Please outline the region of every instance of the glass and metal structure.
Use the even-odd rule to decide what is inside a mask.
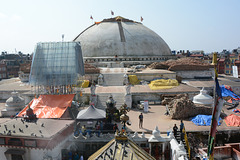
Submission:
[[[44,92],[52,94],[56,93],[63,94],[69,93],[69,89],[70,91],[72,86],[76,84],[79,77],[84,75],[84,66],[81,47],[79,42],[46,42],[44,43],[37,43],[33,57],[30,76],[30,85],[37,87],[38,91]]]

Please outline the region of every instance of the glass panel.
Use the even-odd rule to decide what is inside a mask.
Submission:
[[[51,42],[47,43],[38,43],[34,52],[32,64],[30,76],[30,81],[31,85],[40,86],[38,85],[48,86],[52,86],[69,85],[76,84],[76,80],[80,75],[84,75],[84,67],[81,48],[80,43],[76,42]]]

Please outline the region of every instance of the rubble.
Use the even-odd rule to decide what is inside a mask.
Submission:
[[[210,115],[212,114],[212,107],[208,107],[200,105],[196,105],[189,99],[187,94],[179,94],[174,97],[164,97],[163,101],[162,99],[162,104],[167,105],[170,113],[169,113],[171,118],[174,119],[187,119],[191,117],[193,117],[199,114]]]
[[[88,63],[84,63],[85,74],[95,74],[100,73],[100,69]]]
[[[155,62],[148,66],[148,68],[157,69],[168,69],[170,71],[190,71],[195,70],[193,71],[200,70],[209,70],[207,69],[214,67],[209,64],[204,62],[204,61],[200,59],[196,59],[187,57],[188,58],[182,58],[175,60],[170,60],[163,62]]]

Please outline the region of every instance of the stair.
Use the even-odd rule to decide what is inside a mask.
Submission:
[[[117,73],[113,74],[109,73],[108,75],[108,73],[104,73],[103,75],[103,79],[104,81],[103,86],[123,86],[124,73]]]
[[[106,109],[106,101],[108,100],[110,93],[99,93],[98,96],[98,100],[97,105],[96,107],[100,109]],[[124,103],[125,93],[112,93],[110,94],[114,97],[113,98],[116,102],[116,108],[119,109]]]
[[[180,141],[182,141],[183,144],[188,156],[188,158],[190,158],[188,152],[188,151],[184,137],[183,135],[183,140],[181,140],[181,132],[179,131],[177,131],[177,136],[176,134],[175,138],[180,145]]]

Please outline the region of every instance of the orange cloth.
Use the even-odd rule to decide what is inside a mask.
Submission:
[[[102,22],[95,22],[95,24],[100,24]]]
[[[240,126],[240,116],[239,116],[232,114],[228,116],[224,119],[227,126]]]
[[[41,95],[37,98],[34,98],[29,104],[31,109],[33,110],[34,114],[36,114],[37,118],[61,118],[61,117],[68,107],[71,107],[72,101],[75,95],[73,94],[68,94],[66,95]],[[26,111],[28,108],[28,106],[26,106],[18,115],[18,117],[22,117],[22,115],[26,115]]]

